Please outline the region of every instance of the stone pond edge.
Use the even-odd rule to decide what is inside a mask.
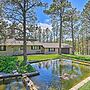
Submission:
[[[87,77],[87,78],[83,80],[79,83],[70,89],[68,90],[77,90],[87,83],[89,80],[90,82],[90,77]]]
[[[28,75],[26,76],[31,77],[36,76],[41,74],[37,71],[34,72],[21,74],[12,74],[0,75],[0,79],[10,78],[15,77],[20,77],[21,76],[22,77],[24,75]]]

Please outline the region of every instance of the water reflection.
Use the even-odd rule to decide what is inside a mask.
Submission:
[[[41,75],[37,76],[31,78],[32,80],[39,89],[40,90],[68,90],[73,86],[75,85],[82,80],[87,77],[90,76],[90,67],[88,66],[86,66],[74,63],[70,60],[61,59],[63,60],[58,59],[57,60],[47,61],[36,63],[32,64],[32,66],[33,66],[41,73],[39,74]],[[28,90],[28,88],[24,86],[21,80],[16,80],[18,81],[14,80],[12,82],[9,78],[9,80],[0,83],[0,90]]]
[[[13,80],[9,81],[11,80],[7,81],[7,80],[3,82],[4,83],[0,85],[0,90],[26,90],[21,80],[17,81],[15,80],[11,81]]]
[[[32,79],[37,86],[39,86],[39,90],[69,90],[69,88],[70,88],[82,79],[86,77],[82,76],[85,75],[87,77],[86,73],[87,74],[88,72],[88,76],[90,74],[89,69],[90,71],[90,67],[88,66],[81,65],[73,63],[71,60],[63,60],[65,59],[61,60],[57,59],[58,60],[47,61],[38,63],[32,64],[40,73],[40,75],[32,78]],[[69,85],[70,84],[72,85]]]

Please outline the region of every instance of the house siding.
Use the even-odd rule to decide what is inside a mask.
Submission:
[[[12,46],[6,46],[6,51],[0,51],[0,55],[12,55],[13,51],[13,50]]]
[[[58,54],[59,46],[59,44],[57,43],[34,43],[36,42],[32,43],[28,42],[27,45],[27,54],[52,54],[53,53]],[[1,45],[5,46],[6,44],[6,51],[0,51],[0,55],[22,55],[23,53],[23,43],[19,41],[20,42],[15,41],[17,42],[14,41],[13,42],[9,42],[4,44],[2,43]],[[69,47],[70,46],[66,44],[62,44],[62,48],[66,48],[66,51],[63,52],[67,52],[68,47],[69,48],[68,54],[69,52],[71,55],[72,50],[73,49]],[[32,47],[33,45],[33,49]]]
[[[55,48],[55,51],[51,51],[53,52],[49,51],[49,48],[45,48],[45,52],[43,53],[47,54],[51,54],[54,53],[58,54],[58,48]]]
[[[6,51],[0,51],[0,55],[22,55],[23,53],[23,49],[19,49],[23,46],[21,45],[22,46],[18,45],[14,45],[16,46],[6,46]],[[41,48],[37,50],[33,50],[32,51],[31,46],[28,45],[27,48],[27,54],[37,54],[41,53],[44,54],[42,53],[47,54],[55,54],[53,53],[58,54],[58,48],[55,48],[55,51],[49,51],[49,48],[45,48],[41,46]],[[64,48],[63,50],[62,48],[62,53],[67,54],[71,54],[72,50],[71,48]]]

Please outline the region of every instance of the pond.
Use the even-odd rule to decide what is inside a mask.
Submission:
[[[58,60],[45,61],[37,63],[33,63],[32,66],[36,68],[36,71],[37,69],[40,73],[40,75],[33,77],[31,79],[39,89],[40,90],[68,90],[82,80],[89,76],[90,76],[90,66],[87,66],[79,64],[73,63],[72,60],[68,60],[62,59],[63,60],[56,59]],[[25,88],[21,80],[15,81],[16,80],[12,81],[11,81],[7,83],[2,84],[1,82],[0,84],[0,90],[29,90]]]
[[[73,63],[72,60],[68,60],[62,59],[64,60],[55,60],[42,62],[38,63],[32,64],[40,73],[40,75],[32,78],[33,82],[38,86],[39,86],[39,90],[68,90],[82,80],[90,75],[90,66],[87,66],[79,64]]]

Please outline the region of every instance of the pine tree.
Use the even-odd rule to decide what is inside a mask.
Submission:
[[[86,4],[82,12],[82,16],[81,20],[82,24],[82,28],[85,30],[83,30],[85,38],[84,36],[83,39],[84,37],[84,42],[86,42],[86,46],[85,44],[86,49],[85,49],[87,56],[89,53],[89,38],[87,37],[90,37],[90,0],[86,3]]]
[[[80,22],[80,19],[79,19],[80,18],[80,12],[78,11],[75,8],[72,8],[69,10],[67,10],[64,17],[65,17],[65,19],[67,22],[70,22],[68,24],[70,24],[68,25],[69,27],[66,27],[70,29],[70,32],[71,32],[71,38],[72,38],[72,54],[74,55],[74,52],[75,52],[75,34],[77,38],[77,35],[79,31],[79,22]],[[70,28],[69,27],[70,27]]]
[[[27,36],[26,38],[27,32],[27,26],[30,26],[32,24],[33,26],[33,21],[37,18],[32,14],[34,14],[33,9],[37,8],[35,7],[46,5],[38,0],[3,0],[6,1],[4,6],[4,10],[6,14],[6,19],[7,17],[10,21],[14,22],[13,21],[16,23],[18,24],[16,25],[21,24],[22,25],[23,37],[23,55],[24,57],[23,64],[26,64],[27,58],[27,46],[26,48],[27,42]]]
[[[59,25],[60,28],[59,33],[59,54],[61,54],[61,49],[62,35],[62,29],[63,19],[63,15],[66,10],[66,9],[70,7],[70,3],[66,0],[53,0],[52,4],[51,4],[49,9],[44,11],[46,14],[51,15],[57,15],[57,16],[59,23],[60,27]]]

